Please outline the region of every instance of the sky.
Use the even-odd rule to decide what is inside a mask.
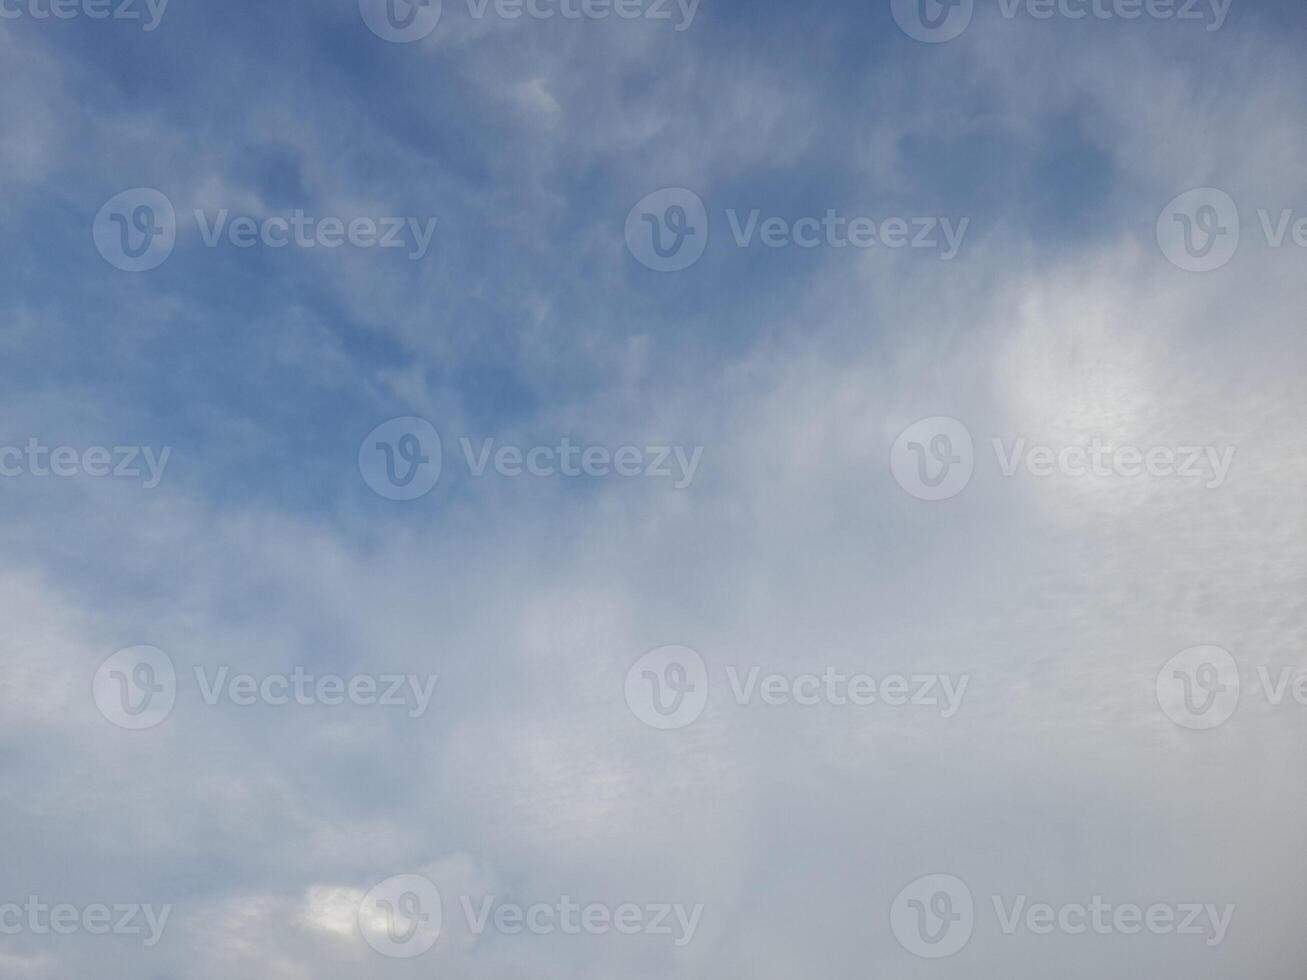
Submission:
[[[267,5],[240,0],[0,0],[0,976],[34,980],[725,978],[1181,977],[1301,980],[1307,671],[1305,300],[1307,296],[1307,35],[1301,3],[1269,0],[754,0],[325,0]]]

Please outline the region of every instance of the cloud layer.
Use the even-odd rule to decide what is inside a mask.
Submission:
[[[0,242],[5,300],[0,342],[3,465],[0,585],[0,903],[170,905],[162,940],[14,929],[0,937],[0,974],[154,980],[579,977],[1177,975],[1292,980],[1301,959],[1301,750],[1307,707],[1258,683],[1307,666],[1302,539],[1307,527],[1302,247],[1267,242],[1257,215],[1307,207],[1302,11],[1235,2],[1219,31],[1177,21],[1009,17],[981,0],[961,37],[934,45],[904,35],[886,3],[802,6],[703,1],[686,31],[658,19],[503,19],[445,0],[437,28],[417,43],[388,43],[368,31],[356,3],[209,6],[173,0],[152,32],[130,21],[20,17],[0,22]],[[970,226],[955,259],[909,248],[736,247],[726,212],[767,216],[967,217]],[[382,249],[206,246],[196,216],[438,218],[422,260]],[[1225,936],[1004,932],[993,899],[1235,906]],[[694,479],[472,473],[459,444],[703,449]],[[429,709],[353,703],[206,702],[202,680],[225,675],[436,676]],[[1179,476],[1003,472],[1011,446],[1082,447],[1230,448],[1220,485]],[[955,715],[921,704],[771,704],[736,689],[756,675],[968,678]],[[1208,273],[1183,272],[1159,248],[1155,226],[1168,201],[1192,187],[1222,188],[1238,205],[1243,238],[1231,262]],[[1232,652],[1244,685],[1234,717],[1210,732],[1180,726],[1158,705],[1159,670],[1180,651],[1208,643]],[[154,271],[126,274],[96,254],[91,222],[115,193],[155,187],[177,210],[175,249]],[[444,466],[432,492],[407,503],[378,496],[359,469],[360,443],[388,418],[428,418],[441,436]],[[709,215],[702,259],[664,275],[637,262],[622,233],[632,204],[667,186],[693,190]],[[520,931],[467,919],[499,905],[702,906],[694,933]],[[890,918],[903,887],[931,873],[963,880],[976,900],[971,940],[947,960],[913,955]],[[895,479],[890,453],[905,428],[936,416],[960,420],[975,444],[969,483],[951,499],[926,503]],[[146,644],[166,653],[176,673],[175,705],[161,725],[132,732],[107,719],[92,682],[112,653]],[[694,723],[665,732],[645,724],[624,695],[628,671],[645,652],[674,644],[701,654],[705,700]],[[410,959],[380,955],[366,936],[374,887],[395,875],[423,875],[440,890],[443,925],[430,951]],[[37,473],[24,447],[171,447],[161,480]]]

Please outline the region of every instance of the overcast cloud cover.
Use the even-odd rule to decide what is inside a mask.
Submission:
[[[21,980],[529,980],[533,978],[1180,978],[1302,980],[1306,688],[1307,362],[1307,16],[1300,2],[935,1],[622,3],[642,17],[564,17],[580,0],[539,0],[547,19],[477,2],[176,0],[101,19],[94,0],[47,18],[48,0],[0,1],[0,792],[0,977]],[[295,216],[402,219],[403,246],[237,243],[213,222]],[[265,680],[299,675],[405,682],[390,705],[304,687],[301,702]],[[876,220],[875,244],[834,246],[827,213]],[[817,245],[763,243],[763,221],[805,219]],[[931,218],[937,247],[891,246],[894,216],[915,236]],[[369,27],[412,18],[424,37],[389,41]],[[163,920],[118,928],[115,907],[135,904]],[[531,929],[496,909],[543,904]],[[589,926],[569,927],[563,899],[591,909]],[[849,703],[855,675],[874,680],[876,696]],[[33,903],[74,908],[58,930]],[[156,267],[126,271],[146,238]],[[225,684],[244,673],[262,688],[250,697]]]

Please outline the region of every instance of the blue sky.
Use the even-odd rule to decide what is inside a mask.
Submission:
[[[912,39],[885,0],[804,4],[701,0],[691,21],[506,18],[449,0],[425,38],[392,44],[370,31],[359,0],[274,4],[170,0],[153,31],[137,20],[34,17],[30,0],[6,0],[0,25],[0,502],[0,869],[0,928],[6,902],[151,903],[172,909],[162,939],[0,930],[0,976],[137,978],[650,977],[1177,975],[1290,980],[1301,961],[1301,751],[1307,708],[1260,681],[1305,670],[1303,384],[1307,190],[1302,5],[1258,0],[1194,4],[1195,19],[1066,17],[1058,6],[979,0],[957,38]],[[597,902],[702,905],[694,941],[474,930],[460,901],[552,902],[564,895]],[[1235,911],[1219,944],[1179,935],[1005,934],[991,898],[1031,902],[1212,903]],[[770,705],[737,694],[752,667],[789,678],[834,672],[969,678],[961,709]],[[198,681],[231,674],[439,677],[419,716],[373,705],[206,703]],[[299,211],[315,219],[436,221],[424,249],[205,244],[218,213],[261,226]],[[935,873],[967,882],[977,905],[970,941],[947,959],[918,956],[891,919],[904,887]],[[444,900],[444,929],[412,960],[380,954],[368,932],[370,889],[404,874],[428,877]],[[1168,710],[1172,657],[1208,645],[1227,651],[1241,670],[1238,712],[1206,732]],[[706,707],[681,728],[659,731],[630,699],[644,654],[675,645],[702,656]],[[176,706],[147,730],[126,730],[100,696],[109,657],[145,646],[162,651],[175,674]],[[158,191],[175,211],[175,246],[156,268],[130,273],[101,251],[117,194]],[[703,255],[679,272],[651,268],[638,202],[666,189],[704,206]],[[868,248],[737,243],[731,224],[873,219],[879,238]],[[419,418],[438,433],[439,476],[414,500],[384,470],[383,441],[402,465]],[[1074,470],[1094,441],[1158,452],[1159,469]],[[886,243],[890,220],[960,231],[956,252]],[[95,476],[87,448],[130,449],[141,476]],[[76,450],[76,471],[60,477],[23,455],[30,442]],[[569,476],[562,440],[608,461]],[[503,447],[546,461],[547,475],[518,473]],[[1162,472],[1191,446],[1203,476]],[[1175,252],[1185,220],[1201,236]]]

